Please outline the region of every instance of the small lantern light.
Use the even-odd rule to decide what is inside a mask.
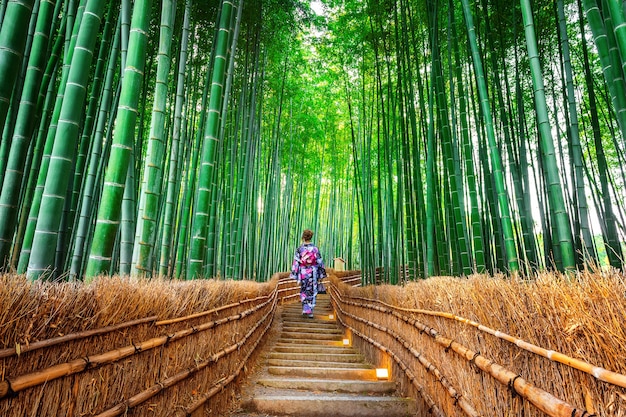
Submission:
[[[329,314],[329,320],[333,320],[334,318],[334,314],[330,313],[332,314]]]
[[[349,346],[350,344],[350,339],[346,338],[344,338],[343,341],[343,345],[345,346]]]
[[[389,372],[387,368],[377,368],[376,371],[376,375],[377,379],[381,380],[385,380],[389,378]]]

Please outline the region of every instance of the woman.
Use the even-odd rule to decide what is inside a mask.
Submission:
[[[313,235],[312,230],[306,229],[302,235],[302,245],[296,250],[291,270],[290,277],[297,280],[301,288],[300,296],[302,304],[302,314],[310,318],[314,318],[313,311],[315,306],[317,293],[318,281],[327,276],[321,255],[318,248],[311,242]]]

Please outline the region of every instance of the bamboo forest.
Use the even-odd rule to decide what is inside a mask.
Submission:
[[[337,258],[364,272],[364,281],[394,284],[438,275],[465,276],[478,273],[528,276],[546,270],[573,273],[587,269],[624,268],[626,226],[626,3],[616,0],[188,0],[0,0],[0,263],[3,269],[35,279],[90,280],[101,274],[189,279],[211,277],[266,281],[273,272],[288,270],[303,229],[311,229],[328,266]]]

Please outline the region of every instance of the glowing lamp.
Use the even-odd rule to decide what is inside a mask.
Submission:
[[[329,314],[329,319],[332,320],[334,319],[334,314]]]
[[[389,377],[389,372],[387,368],[377,368],[376,371],[376,375],[377,379],[381,380],[390,378]]]
[[[343,341],[343,345],[346,346],[350,345],[350,339],[346,338],[344,338]]]

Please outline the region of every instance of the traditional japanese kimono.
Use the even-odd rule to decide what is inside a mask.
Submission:
[[[298,248],[295,253],[292,265],[290,277],[297,280],[301,288],[300,297],[302,304],[302,314],[312,317],[318,291],[318,281],[326,276],[324,265],[319,249],[311,243],[305,243]]]

